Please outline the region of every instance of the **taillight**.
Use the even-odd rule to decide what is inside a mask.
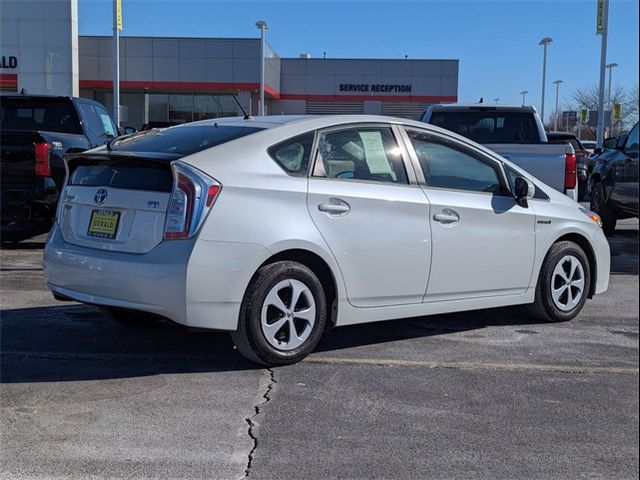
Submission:
[[[565,163],[565,189],[568,190],[576,188],[577,178],[577,164],[576,155],[572,153],[567,153]]]
[[[35,161],[34,172],[35,176],[51,176],[50,159],[50,152],[51,148],[48,143],[34,143],[34,155]]]
[[[213,179],[202,172],[180,162],[174,162],[172,166],[174,177],[174,184],[166,218],[164,234],[164,239],[182,239],[192,237],[199,229],[223,187]]]

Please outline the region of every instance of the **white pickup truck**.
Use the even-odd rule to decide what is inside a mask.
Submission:
[[[423,122],[444,128],[466,137],[490,149],[524,169],[549,186],[565,194],[574,200],[578,199],[576,157],[572,146],[567,144],[548,143],[544,128],[534,107],[528,106],[517,107],[479,104],[464,105],[460,104],[435,104],[427,108],[422,117]]]

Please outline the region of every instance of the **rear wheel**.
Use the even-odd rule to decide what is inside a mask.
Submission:
[[[592,187],[590,209],[601,217],[603,230],[606,235],[612,235],[615,231],[617,220],[617,216],[614,208],[611,207],[610,203],[605,200],[604,191],[601,182],[595,182]]]
[[[535,301],[530,307],[530,312],[538,318],[547,321],[554,322],[572,320],[582,309],[588,296],[590,283],[590,268],[588,258],[582,249],[576,243],[564,241],[553,245],[549,251],[543,263],[538,280],[535,295]]]
[[[307,267],[299,263],[290,261],[281,261],[262,267],[253,278],[247,290],[241,307],[238,328],[231,336],[240,353],[251,361],[265,365],[275,366],[296,363],[312,352],[320,339],[325,327],[327,312],[325,294],[321,283],[315,274]]]

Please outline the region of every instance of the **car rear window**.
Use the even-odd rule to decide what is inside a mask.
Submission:
[[[0,130],[9,130],[34,131],[34,130],[76,134],[82,134],[81,126],[76,112],[70,101],[63,98],[29,97],[0,97]]]
[[[112,145],[113,151],[167,153],[186,156],[263,130],[263,128],[243,126],[222,126],[214,124],[213,125],[181,126],[159,130],[155,129],[142,132],[115,141]]]
[[[433,111],[429,123],[446,129],[480,143],[490,144],[501,143],[540,143],[540,136],[536,122],[532,114],[528,113],[497,111],[486,111],[482,110],[472,111]]]
[[[118,159],[106,158],[102,160],[82,160],[82,164],[71,166],[72,170],[70,174],[68,184],[71,185],[97,187],[109,187],[133,190],[157,191],[168,192],[172,191],[173,179],[170,164],[166,162],[147,162],[143,160],[129,159]]]

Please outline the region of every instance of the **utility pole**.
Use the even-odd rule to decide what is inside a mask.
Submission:
[[[604,112],[604,100],[605,78],[606,65],[607,47],[608,25],[608,16],[609,0],[598,0],[597,7],[597,27],[596,31],[601,37],[600,79],[599,80],[598,111],[597,128],[597,147],[602,147],[604,136],[604,125],[605,121]]]

